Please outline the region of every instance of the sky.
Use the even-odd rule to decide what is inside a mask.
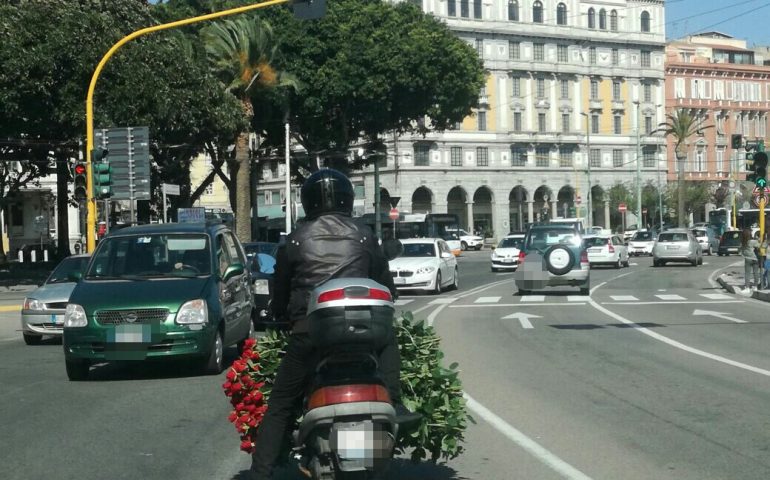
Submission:
[[[770,29],[767,24],[770,17],[770,1],[766,0],[665,0],[666,18],[666,33],[667,39],[674,39],[702,31],[719,31],[741,39],[747,39],[749,46],[758,45],[770,45]]]

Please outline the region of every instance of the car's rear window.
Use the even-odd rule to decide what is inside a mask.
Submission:
[[[581,237],[573,228],[548,228],[546,229],[535,229],[531,230],[526,240],[526,248],[544,249],[557,244],[577,246],[581,244]]]
[[[632,238],[632,241],[647,241],[652,240],[653,237],[651,232],[636,232]]]
[[[707,234],[706,230],[693,230],[693,234],[697,237],[702,237],[707,236]]]
[[[688,237],[686,233],[662,233],[659,237],[659,242],[688,242]]]
[[[609,240],[608,238],[597,237],[594,237],[590,238],[586,238],[583,242],[586,247],[590,247],[603,246],[608,244]]]
[[[724,238],[733,240],[741,238],[739,237],[740,233],[738,232],[727,232],[724,234]]]
[[[505,238],[499,243],[498,248],[520,248],[524,241],[524,238]]]

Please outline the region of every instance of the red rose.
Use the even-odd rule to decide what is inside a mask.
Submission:
[[[238,415],[236,411],[232,411],[228,417],[228,419],[231,423],[235,422],[238,417]]]
[[[253,447],[251,440],[245,440],[241,442],[240,446],[241,450],[243,450],[249,452]]]
[[[232,385],[232,382],[228,381],[222,385],[222,386],[224,390],[228,390],[231,389]]]
[[[232,392],[236,392],[240,391],[242,387],[240,383],[233,383],[230,388],[231,393]]]
[[[228,370],[227,375],[226,373],[226,378],[231,381],[236,377],[236,372],[232,370]]]
[[[252,338],[248,338],[244,343],[246,350],[249,350],[256,345],[256,340]]]

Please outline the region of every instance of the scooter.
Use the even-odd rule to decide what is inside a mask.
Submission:
[[[300,460],[300,469],[309,477],[317,480],[352,479],[361,480],[375,478],[385,472],[392,457],[398,433],[396,413],[379,372],[376,352],[380,350],[395,333],[393,325],[394,306],[389,289],[371,279],[347,278],[330,280],[312,291],[308,307],[309,336],[319,349],[320,359],[306,397],[301,422],[294,436],[295,453]]]

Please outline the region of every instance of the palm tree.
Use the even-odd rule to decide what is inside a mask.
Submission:
[[[273,29],[266,21],[247,16],[215,23],[202,31],[207,54],[213,70],[225,86],[226,90],[238,98],[249,126],[254,115],[254,105],[253,100],[261,91],[286,86],[297,88],[297,83],[291,75],[276,70],[274,64],[277,58],[277,45],[273,38]],[[251,127],[247,127],[236,139],[234,160],[231,170],[231,182],[236,187],[230,191],[231,204],[235,204],[235,233],[241,241],[249,241],[251,237],[251,189],[250,180],[251,170],[248,141]]]
[[[674,141],[675,153],[677,160],[677,180],[678,200],[677,217],[679,227],[688,227],[687,223],[685,219],[685,199],[684,176],[684,161],[687,155],[687,142],[688,138],[694,135],[700,135],[704,129],[713,127],[713,125],[704,125],[705,119],[693,114],[687,109],[679,108],[672,114],[667,114],[667,121],[661,125],[660,129],[667,135],[673,136]]]

